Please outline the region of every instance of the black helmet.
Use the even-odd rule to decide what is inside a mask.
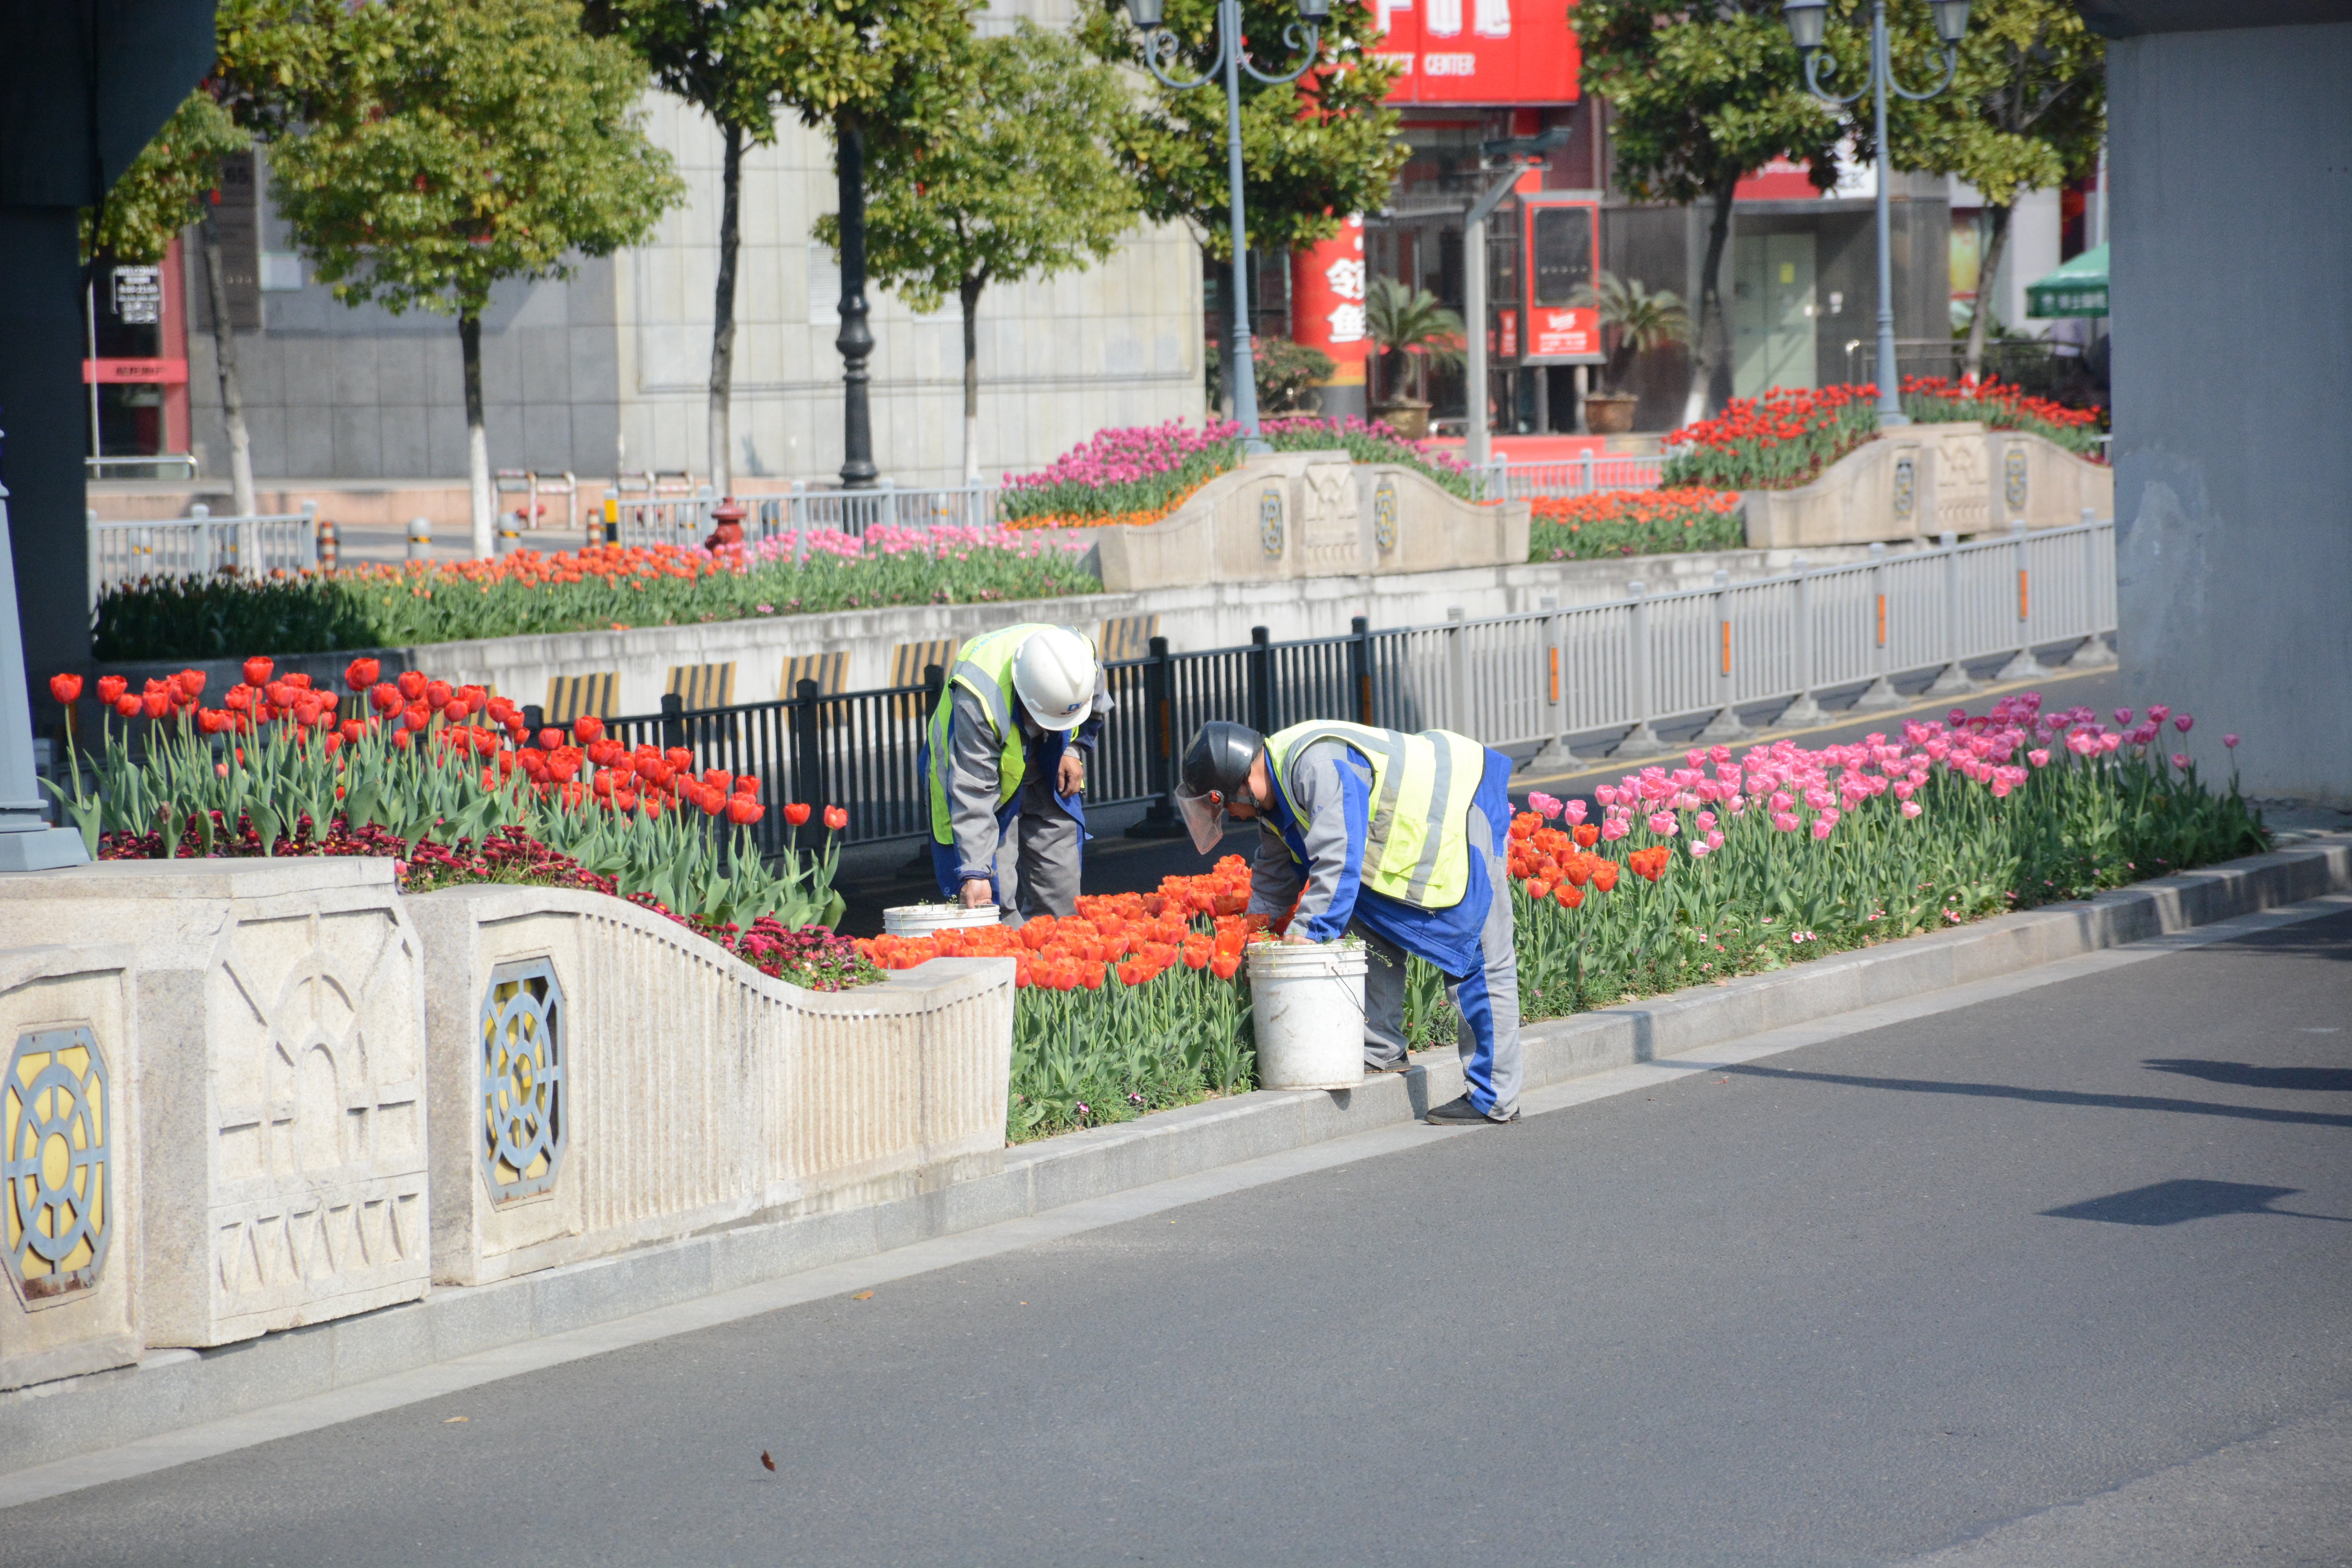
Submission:
[[[1263,736],[1244,725],[1214,720],[1203,724],[1183,753],[1176,801],[1197,850],[1205,855],[1213,852],[1223,839],[1224,803],[1245,792],[1252,763],[1264,747]]]

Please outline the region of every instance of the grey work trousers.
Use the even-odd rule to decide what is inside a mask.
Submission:
[[[1472,811],[1468,825],[1471,852],[1486,856],[1491,898],[1481,931],[1482,969],[1445,981],[1446,994],[1458,1015],[1457,1045],[1475,1104],[1490,1094],[1492,1102],[1478,1106],[1490,1116],[1507,1118],[1516,1110],[1522,1078],[1513,909],[1505,863],[1495,851],[1492,828],[1483,812]],[[1405,951],[1356,921],[1349,930],[1364,940],[1370,952],[1365,990],[1365,1058],[1368,1068],[1394,1068],[1407,1053],[1403,1024],[1407,978]]]
[[[1045,776],[1034,774],[1024,780],[1017,814],[1006,827],[997,853],[995,868],[1000,906],[1013,925],[1043,914],[1064,918],[1074,915],[1081,883],[1083,833],[1082,825],[1061,805]]]

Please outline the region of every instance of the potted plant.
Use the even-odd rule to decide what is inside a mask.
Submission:
[[[1465,327],[1459,314],[1443,306],[1429,290],[1413,289],[1393,278],[1373,279],[1367,291],[1365,316],[1367,332],[1380,352],[1380,364],[1389,364],[1391,356],[1402,356],[1411,375],[1412,392],[1371,404],[1371,413],[1408,440],[1421,440],[1428,435],[1430,405],[1425,396],[1425,376],[1430,368],[1450,369],[1465,361]]]
[[[1649,291],[1638,279],[1622,279],[1605,270],[1600,273],[1597,287],[1587,292],[1582,302],[1595,306],[1602,329],[1616,328],[1616,342],[1602,368],[1602,391],[1587,395],[1583,401],[1585,426],[1591,434],[1617,434],[1630,431],[1639,396],[1622,390],[1623,380],[1639,353],[1690,340],[1690,320],[1683,302],[1670,290]]]

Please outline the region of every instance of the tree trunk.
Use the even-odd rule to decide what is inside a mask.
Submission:
[[[244,414],[233,327],[230,319],[222,251],[216,222],[208,205],[202,219],[202,248],[213,326],[217,373],[232,484],[232,510],[236,516],[254,516],[256,508],[249,435]]]
[[[478,311],[463,308],[459,316],[467,441],[472,555],[480,560],[494,555],[494,523],[495,503],[488,453],[481,381],[480,329]]]
[[[1729,333],[1720,293],[1720,268],[1729,233],[1736,179],[1725,181],[1714,194],[1707,247],[1701,279],[1698,321],[1693,342],[1695,356],[1683,418],[1684,425],[1694,424],[1706,417],[1715,375],[1727,356]]]
[[[2005,250],[2012,211],[2012,204],[1994,205],[1989,208],[1990,226],[1979,264],[1978,284],[1966,345],[1963,370],[1963,384],[1972,386],[1979,383],[1993,298],[1996,276]],[[2010,199],[2013,205],[2016,192],[2012,189]]]
[[[708,417],[708,458],[714,493],[723,498],[731,494],[730,412],[732,353],[735,332],[735,294],[740,231],[740,195],[743,131],[739,125],[723,126],[722,205],[719,260],[714,299],[714,324],[709,374]]]
[[[963,355],[963,474],[966,484],[976,485],[981,478],[976,319],[978,307],[985,279],[978,276],[967,276],[960,284]]]
[[[1234,416],[1236,403],[1234,376],[1236,353],[1234,328],[1236,323],[1229,268],[1221,268],[1216,273],[1220,301],[1221,335],[1219,353],[1218,395],[1220,416],[1229,420]]]

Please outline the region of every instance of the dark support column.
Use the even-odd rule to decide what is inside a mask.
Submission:
[[[1355,722],[1368,726],[1374,725],[1369,621],[1365,616],[1351,617],[1348,654],[1350,691]]]
[[[1150,661],[1144,668],[1146,714],[1147,785],[1155,796],[1144,817],[1128,830],[1127,837],[1136,838],[1171,838],[1185,837],[1187,831],[1175,810],[1172,798],[1185,738],[1175,734],[1173,667],[1167,637],[1155,636],[1149,642]]]
[[[1247,654],[1247,698],[1250,727],[1264,734],[1272,731],[1274,709],[1274,676],[1269,628],[1262,626],[1252,628],[1252,645]]]
[[[68,206],[0,206],[0,482],[7,486],[11,551],[16,574],[26,668],[34,689],[45,693],[48,674],[81,668],[89,658],[84,474],[89,403],[79,369],[83,355],[76,210]]]
[[[862,132],[844,123],[836,133],[842,296],[839,304],[840,328],[835,345],[845,361],[844,462],[840,474],[845,489],[872,488],[879,473],[873,459],[868,394],[868,362],[875,341],[868,325],[869,308],[865,296],[866,272]]]

